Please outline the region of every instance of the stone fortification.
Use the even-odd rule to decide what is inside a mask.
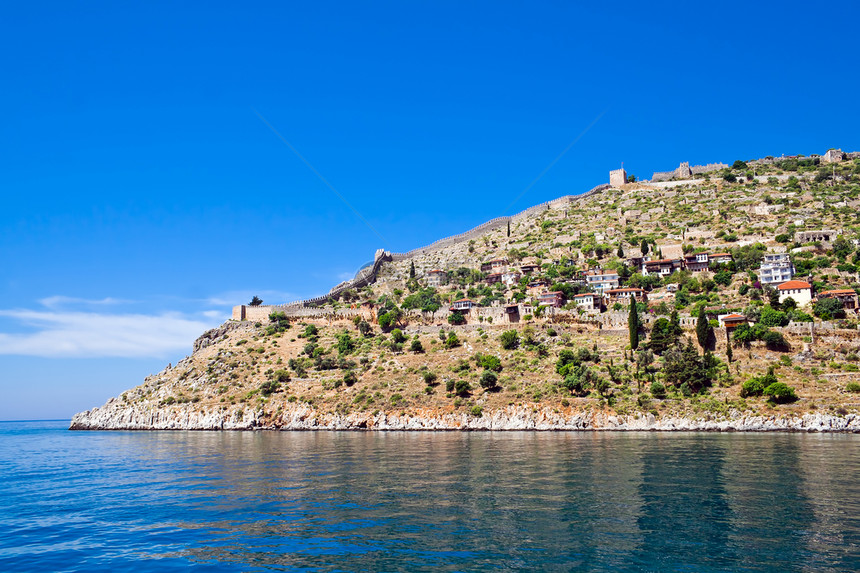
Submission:
[[[652,177],[651,182],[660,182],[669,181],[673,179],[687,179],[693,176],[720,170],[730,167],[726,164],[720,163],[713,163],[705,165],[698,165],[690,166],[688,162],[683,162],[679,167],[674,170],[665,172],[655,172]]]

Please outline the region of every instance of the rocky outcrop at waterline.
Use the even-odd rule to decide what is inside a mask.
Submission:
[[[797,416],[789,415],[752,416],[738,412],[727,416],[705,415],[701,417],[657,417],[652,414],[620,415],[603,411],[557,411],[553,409],[512,406],[475,415],[468,412],[421,410],[405,412],[356,412],[345,414],[334,412],[320,412],[306,404],[293,404],[273,414],[240,407],[233,407],[211,411],[177,406],[154,408],[138,408],[114,399],[102,407],[75,415],[69,428],[73,430],[355,430],[388,431],[648,431],[839,432],[860,433],[860,416],[849,414],[842,416],[814,413]]]

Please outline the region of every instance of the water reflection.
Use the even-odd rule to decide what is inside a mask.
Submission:
[[[11,562],[11,547],[16,547],[17,562],[66,563],[65,569],[186,567],[189,561],[202,569],[269,570],[432,570],[663,571],[786,570],[839,571],[858,570],[858,436],[563,433],[239,433],[57,433],[51,446],[22,442],[0,445],[0,462],[10,473],[0,492],[16,510],[0,520],[0,568]],[[21,543],[23,532],[51,540]],[[21,455],[38,448],[44,449],[39,456]],[[61,544],[73,538],[74,550]]]

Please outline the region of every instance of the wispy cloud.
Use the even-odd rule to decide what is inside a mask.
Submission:
[[[174,313],[164,313],[155,315],[139,314],[107,314],[91,312],[17,310],[0,310],[0,315],[31,329],[31,332],[0,333],[0,354],[48,357],[140,357],[166,358],[182,351],[190,352],[193,341],[204,331],[220,324],[220,318],[206,312],[198,318]]]
[[[45,307],[53,309],[71,305],[98,306],[106,306],[135,303],[134,301],[109,297],[101,299],[88,299],[58,295],[40,299],[38,302]]]

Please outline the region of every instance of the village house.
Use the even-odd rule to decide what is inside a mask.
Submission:
[[[817,230],[813,231],[799,231],[795,232],[795,242],[799,243],[820,242],[829,243],[835,241],[839,233],[835,230]]]
[[[637,256],[630,256],[625,259],[625,264],[629,267],[636,269],[641,269],[643,263],[648,260],[648,255],[639,255]]]
[[[587,311],[599,311],[601,308],[601,297],[593,293],[584,293],[573,296],[573,301],[577,307]]]
[[[817,295],[817,299],[834,298],[840,300],[845,310],[857,312],[858,308],[858,294],[852,289],[834,289],[832,290],[823,291]]]
[[[518,283],[521,278],[521,274],[518,272],[509,270],[501,274],[501,279],[502,283],[509,287],[514,285]]]
[[[529,282],[527,286],[527,294],[530,296],[537,296],[546,290],[549,285],[549,281],[542,279],[537,279],[537,280]]]
[[[781,284],[777,287],[780,303],[785,302],[788,298],[792,298],[796,302],[798,306],[804,306],[808,304],[812,301],[812,285],[808,282],[797,280],[791,280]]]
[[[462,299],[452,302],[449,308],[450,311],[469,312],[473,308],[477,307],[479,305],[477,303],[469,299]]]
[[[503,272],[507,270],[507,259],[495,259],[493,260],[482,263],[480,268],[481,272],[488,273],[499,273]]]
[[[544,292],[539,295],[539,304],[559,308],[563,306],[564,302],[564,293],[560,291],[552,291],[550,292]]]
[[[644,290],[640,288],[620,288],[608,290],[603,293],[605,301],[605,306],[608,307],[616,303],[629,304],[630,297],[635,297],[636,300],[641,302],[647,300],[647,296]]]
[[[725,328],[727,331],[733,329],[742,324],[747,324],[747,320],[746,316],[740,314],[732,313],[733,314],[719,315],[718,318],[719,326]]]
[[[709,254],[705,252],[706,253],[693,253],[684,256],[684,266],[688,271],[695,272],[705,271],[709,269]]]
[[[433,287],[438,287],[442,286],[447,283],[447,272],[439,269],[435,269],[428,272],[425,279],[428,286]]]
[[[681,269],[683,265],[683,259],[661,259],[663,260],[647,261],[642,264],[642,275],[659,275],[664,277],[670,275],[674,272]]]
[[[731,263],[733,260],[731,253],[725,252],[721,253],[717,253],[709,254],[709,265],[712,266]]]
[[[603,291],[619,287],[619,277],[616,271],[593,270],[585,272],[586,285],[596,292],[602,293]]]
[[[520,267],[521,272],[524,274],[530,274],[539,270],[539,266],[536,264],[522,264]]]
[[[765,253],[760,265],[759,274],[759,281],[763,284],[774,284],[783,283],[792,279],[795,273],[795,269],[788,253]]]
[[[493,284],[498,283],[502,281],[502,273],[491,273],[493,274],[488,274],[485,279],[486,283],[489,284]]]
[[[827,151],[821,159],[824,163],[835,163],[843,161],[844,154],[841,149],[832,149]]]

